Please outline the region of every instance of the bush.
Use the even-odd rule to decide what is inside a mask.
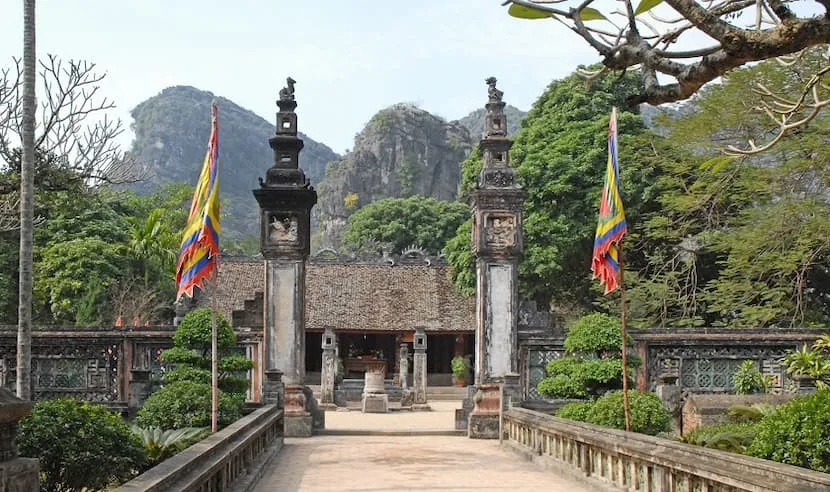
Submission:
[[[680,441],[685,443],[727,451],[737,453],[743,453],[748,445],[751,443],[757,431],[757,422],[735,422],[709,426],[702,426],[694,429],[678,439]]]
[[[138,424],[144,427],[159,427],[166,430],[187,427],[210,426],[211,340],[212,312],[207,308],[199,308],[187,314],[180,323],[173,338],[174,346],[161,353],[161,359],[176,366],[163,376],[164,386],[149,397],[139,415]],[[239,418],[244,404],[244,394],[249,385],[246,373],[252,366],[252,362],[245,357],[231,352],[236,346],[236,336],[229,323],[221,316],[217,316],[217,333],[219,356],[217,363],[220,394],[219,424],[224,426]]]
[[[599,313],[593,313],[579,318],[568,330],[564,346],[568,354],[581,353],[594,354],[600,357],[609,352],[616,353],[621,350],[621,326],[618,318]]]
[[[670,429],[671,416],[658,396],[650,392],[628,391],[630,411],[631,431],[652,435],[656,435]],[[615,391],[606,394],[595,401],[588,415],[587,422],[619,429],[625,429],[625,422],[623,404],[623,391]]]
[[[211,390],[209,384],[190,381],[180,381],[166,385],[150,396],[146,401],[143,408],[139,410],[136,419],[136,424],[141,427],[158,427],[165,430],[192,427],[209,427],[211,422]],[[219,426],[225,426],[233,422],[241,417],[245,399],[240,395],[229,394],[219,391],[219,407],[218,422]]]
[[[143,428],[133,425],[132,430],[141,441],[144,447],[148,460],[146,469],[148,469],[163,461],[202,439],[209,434],[209,428],[185,428],[170,430],[163,430],[157,427]]]
[[[763,418],[757,425],[757,432],[746,452],[749,455],[820,471],[826,473],[830,472],[830,390],[821,390],[811,395],[798,397],[779,407],[776,413]]]
[[[572,402],[564,405],[556,412],[556,416],[562,418],[579,421],[587,421],[588,415],[592,407],[593,402]]]
[[[28,416],[21,420],[17,442],[22,456],[40,458],[41,485],[43,492],[58,492],[83,489],[100,490],[131,478],[142,468],[146,458],[141,442],[119,415],[109,412],[105,407],[65,397],[38,402]]]
[[[733,376],[733,388],[736,394],[742,395],[760,393],[766,393],[769,388],[769,380],[761,374],[754,362],[750,360],[744,360],[741,364]]]
[[[551,361],[546,368],[548,376],[537,385],[538,391],[546,396],[556,398],[595,398],[609,391],[622,388],[621,333],[619,320],[603,314],[595,313],[581,318],[569,328],[564,344],[568,356]],[[640,362],[636,356],[630,356],[628,361],[629,379]]]

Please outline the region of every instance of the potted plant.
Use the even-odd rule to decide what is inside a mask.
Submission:
[[[466,377],[469,370],[469,363],[466,358],[459,355],[456,355],[451,362],[451,371],[454,377],[454,386],[464,386]]]

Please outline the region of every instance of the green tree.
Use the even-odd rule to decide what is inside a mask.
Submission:
[[[211,377],[211,309],[199,308],[185,315],[173,336],[173,347],[162,352],[161,357],[163,361],[176,367],[164,375],[164,386],[148,398],[144,406],[139,412],[137,422],[141,427],[159,427],[163,429],[209,426],[211,413],[210,385]],[[236,337],[231,325],[219,314],[217,320],[218,347],[220,351],[218,360],[219,382],[219,424],[226,425],[239,418],[244,404],[244,394],[249,384],[245,373],[253,367],[252,361],[236,353]]]
[[[629,282],[632,316],[645,324],[757,326],[822,325],[830,318],[830,305],[825,294],[830,288],[830,225],[826,219],[830,211],[825,191],[830,184],[830,158],[824,140],[830,121],[824,114],[817,117],[808,126],[783,138],[774,149],[759,156],[731,158],[721,156],[719,148],[734,140],[761,139],[766,131],[764,117],[752,111],[750,81],[761,81],[772,90],[796,96],[799,83],[822,63],[822,57],[809,52],[799,63],[786,67],[772,61],[732,72],[723,84],[706,89],[680,117],[666,122],[670,142],[688,157],[665,165],[658,179],[660,209],[646,216],[640,249],[646,260],[635,282]]]
[[[607,163],[608,119],[612,106],[622,107],[625,98],[636,90],[638,81],[632,75],[606,80],[589,87],[575,74],[563,79],[552,82],[532,107],[516,137],[511,152],[511,159],[528,194],[524,207],[525,254],[520,264],[520,290],[544,305],[553,300],[560,304],[577,306],[577,310],[589,308],[598,296],[591,282],[590,263],[600,193]],[[623,109],[618,115],[621,180],[630,235],[635,234],[642,215],[657,208],[655,180],[664,162],[676,158],[659,137],[646,130],[639,114]],[[464,198],[474,186],[482,165],[480,157],[475,154],[463,162],[461,192]],[[469,269],[470,262],[461,252],[470,242],[459,234],[446,253],[455,271]],[[470,289],[474,276],[457,274],[459,287]],[[643,260],[634,254],[627,256],[627,262],[635,266]]]
[[[437,200],[431,197],[413,196],[406,198],[389,198],[376,201],[362,207],[349,217],[348,226],[344,236],[344,242],[360,249],[370,243],[389,244],[394,251],[400,251],[413,244],[430,252],[438,252],[443,249],[448,239],[454,236],[458,228],[470,215],[469,207],[461,203]]]
[[[20,429],[17,442],[22,456],[40,459],[41,487],[46,492],[80,492],[84,490],[104,490],[134,476],[142,467],[146,459],[140,440],[118,414],[109,412],[104,406],[63,397],[37,402],[31,413],[20,422]]]

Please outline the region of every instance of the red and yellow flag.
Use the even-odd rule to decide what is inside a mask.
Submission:
[[[594,278],[600,278],[600,285],[605,285],[605,295],[618,287],[620,277],[619,248],[618,244],[627,231],[627,225],[620,190],[619,173],[617,155],[617,131],[616,108],[612,108],[609,125],[608,144],[608,159],[605,180],[600,203],[598,226],[596,230],[591,270]]]
[[[207,151],[193,197],[188,219],[184,231],[176,269],[176,281],[178,288],[177,301],[184,293],[193,298],[193,288],[197,286],[203,289],[203,282],[216,272],[219,249],[218,244],[220,228],[219,224],[218,169],[218,109],[215,102],[212,106],[212,127]]]

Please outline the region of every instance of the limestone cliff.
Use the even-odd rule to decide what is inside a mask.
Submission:
[[[486,109],[482,107],[472,112],[457,122],[467,128],[473,141],[476,142],[482,138],[484,129],[484,122],[486,115]],[[507,121],[507,126],[508,136],[512,136],[520,129],[522,121],[527,113],[511,105],[506,105],[504,110]]]
[[[251,191],[258,186],[257,180],[272,163],[272,152],[267,141],[275,132],[274,122],[267,120],[229,100],[189,86],[167,87],[159,94],[141,103],[132,110],[134,138],[131,152],[143,166],[148,180],[136,187],[141,191],[152,191],[160,184],[173,181],[195,184],[204,158],[210,129],[210,103],[216,99],[219,110],[220,164],[220,189],[223,202],[223,233],[229,237],[250,234],[259,235],[259,209]],[[316,185],[323,179],[326,163],[340,157],[328,147],[301,134],[305,144],[300,162],[311,182]]]
[[[353,150],[343,157],[330,163],[326,170],[326,177],[318,189],[320,198],[314,212],[318,231],[314,238],[314,247],[339,247],[349,215],[361,206],[382,198],[421,195],[443,200],[456,200],[461,174],[460,165],[472,149],[471,138],[467,129],[458,122],[448,122],[412,105],[398,104],[378,112],[356,137]]]

